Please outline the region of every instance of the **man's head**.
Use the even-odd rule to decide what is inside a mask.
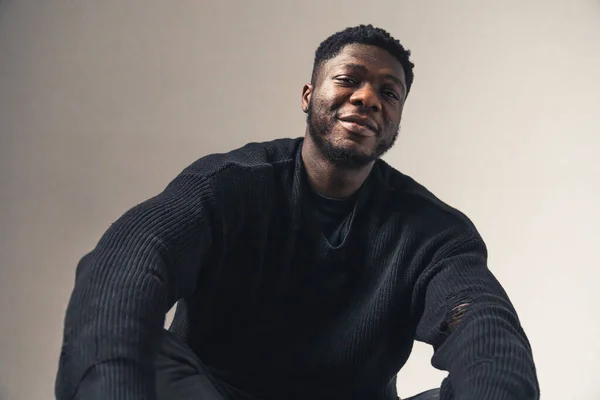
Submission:
[[[413,81],[413,63],[409,60],[410,52],[384,30],[368,25],[362,25],[337,32],[322,42],[316,51],[311,82],[303,87],[302,106],[307,115],[307,132],[311,141],[319,152],[329,161],[340,167],[354,169],[365,167],[380,157],[393,146],[397,137],[404,103]]]

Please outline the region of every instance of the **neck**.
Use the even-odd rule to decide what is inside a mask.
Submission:
[[[350,196],[356,192],[363,184],[369,175],[374,163],[371,163],[363,167],[355,169],[344,168],[337,166],[325,158],[319,151],[311,140],[310,135],[306,135],[302,149],[302,159],[306,170],[309,183],[316,192],[326,197],[339,198],[345,198]]]

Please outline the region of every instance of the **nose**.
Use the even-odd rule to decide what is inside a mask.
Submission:
[[[355,90],[350,99],[350,102],[354,105],[367,108],[371,110],[376,112],[380,111],[382,106],[380,97],[371,84],[365,83]]]

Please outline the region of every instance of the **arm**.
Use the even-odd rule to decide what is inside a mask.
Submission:
[[[416,288],[414,300],[422,312],[417,330],[417,339],[434,346],[433,367],[450,372],[442,384],[440,400],[539,400],[539,388],[530,344],[520,324],[517,314],[504,290],[487,267],[487,250],[481,238],[474,236],[457,240],[446,248],[423,273]]]
[[[159,195],[129,210],[108,229],[94,249],[82,258],[77,268],[75,285],[66,311],[63,340],[55,389],[57,400],[87,399],[136,400],[153,400],[155,396],[153,363],[158,336],[162,331],[166,313],[177,300],[192,293],[195,287],[201,262],[212,244],[214,219],[211,213],[214,202],[209,184],[203,177],[182,173]]]

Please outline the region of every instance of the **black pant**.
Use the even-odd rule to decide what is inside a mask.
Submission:
[[[432,389],[414,396],[407,399],[405,400],[439,400],[439,396],[440,390],[438,389]]]
[[[156,378],[157,400],[227,400],[228,396],[223,389],[219,390],[211,380],[207,371],[193,351],[172,333],[165,331],[158,352],[156,362]],[[439,400],[439,389],[434,389],[405,400]]]

